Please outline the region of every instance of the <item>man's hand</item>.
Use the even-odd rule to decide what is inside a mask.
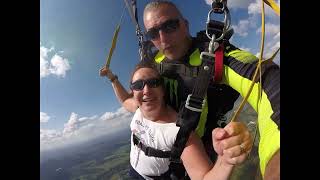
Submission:
[[[252,147],[252,144],[253,140],[247,128],[243,123],[239,122],[231,122],[224,128],[217,128],[213,130],[212,135],[213,142],[213,146],[218,155],[222,157],[224,163],[232,165],[240,164],[244,162]]]

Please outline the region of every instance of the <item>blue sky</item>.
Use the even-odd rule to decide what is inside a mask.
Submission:
[[[41,149],[51,148],[51,145],[63,142],[74,142],[83,141],[125,127],[129,126],[131,114],[122,109],[113,92],[111,84],[104,78],[98,76],[98,71],[105,63],[115,28],[118,23],[125,4],[123,0],[40,0],[40,139]],[[231,20],[235,33],[231,40],[233,44],[258,56],[260,45],[260,35],[261,17],[260,10],[261,2],[256,0],[228,0],[228,6],[231,12]],[[124,86],[128,87],[129,76],[135,64],[139,62],[138,45],[134,24],[125,9],[118,38],[117,46],[112,57],[111,68],[119,77]],[[209,0],[187,1],[173,0],[189,22],[191,34],[194,35],[199,31],[204,29],[208,11],[210,10]],[[265,57],[269,57],[280,45],[280,18],[266,5],[266,24]],[[143,7],[149,0],[137,0],[139,24],[143,29],[142,17]],[[276,62],[280,62],[278,56]]]

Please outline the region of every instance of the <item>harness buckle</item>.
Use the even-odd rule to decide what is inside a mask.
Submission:
[[[202,98],[198,98],[191,95],[193,94],[189,94],[186,101],[185,106],[188,109],[192,111],[198,112],[202,112],[203,106],[204,108],[205,101],[206,100]]]

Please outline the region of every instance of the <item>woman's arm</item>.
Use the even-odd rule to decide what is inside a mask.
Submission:
[[[231,122],[224,128],[218,128],[214,129],[212,133],[213,142],[214,150],[218,153],[218,157],[214,166],[211,161],[210,161],[205,151],[202,143],[198,135],[193,132],[191,133],[185,148],[181,156],[182,161],[190,178],[196,180],[200,179],[201,180],[227,180],[231,176],[232,170],[235,165],[240,164],[246,160],[248,152],[250,152],[252,145],[252,138],[250,135],[248,130],[244,124],[240,122]]]
[[[128,93],[124,87],[122,85],[118,79],[112,72],[108,67],[102,67],[104,68],[100,69],[100,76],[107,76],[109,79],[111,81],[114,92],[118,100],[125,109],[131,112],[135,112],[138,107],[138,106],[134,100],[133,97],[132,93]]]
[[[195,133],[191,133],[191,134],[184,150],[181,156],[182,161],[190,178],[190,179],[199,180],[203,180],[207,179],[214,180],[227,180],[231,174],[234,165],[230,165],[223,163],[223,162],[220,156],[218,156],[218,158],[214,166],[212,162],[211,162],[207,155],[205,151],[202,143],[200,139]]]

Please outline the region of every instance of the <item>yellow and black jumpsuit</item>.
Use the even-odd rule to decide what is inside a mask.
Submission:
[[[258,114],[258,125],[260,136],[259,149],[260,167],[262,175],[264,175],[265,169],[268,162],[276,151],[280,149],[280,67],[271,61],[271,63],[262,64],[262,77],[261,81],[262,85],[262,93],[259,92],[259,82],[255,82],[252,92],[248,99],[248,102]],[[231,44],[227,43],[225,45],[224,59],[223,78],[221,84],[223,84],[231,87],[239,93],[243,98],[246,94],[250,86],[253,75],[257,65],[257,57],[248,52],[239,49]],[[183,61],[187,67],[196,67],[201,64],[200,51],[197,44],[194,39],[192,46],[188,54]],[[169,81],[170,91],[169,100],[171,104],[180,105],[183,99],[184,101],[187,96],[182,96],[180,101],[177,94],[180,85],[176,80],[178,78],[172,76],[164,80]],[[201,138],[204,134],[208,110],[207,103],[201,115],[196,132]],[[168,63],[165,57],[162,53],[158,52],[154,59],[156,63]],[[192,87],[180,87],[184,91],[188,91],[192,90],[195,78],[186,84],[192,85]],[[173,96],[174,92],[177,96]],[[209,104],[215,102],[210,102],[209,98]],[[208,89],[208,95],[210,90]],[[262,94],[261,99],[260,94]]]

